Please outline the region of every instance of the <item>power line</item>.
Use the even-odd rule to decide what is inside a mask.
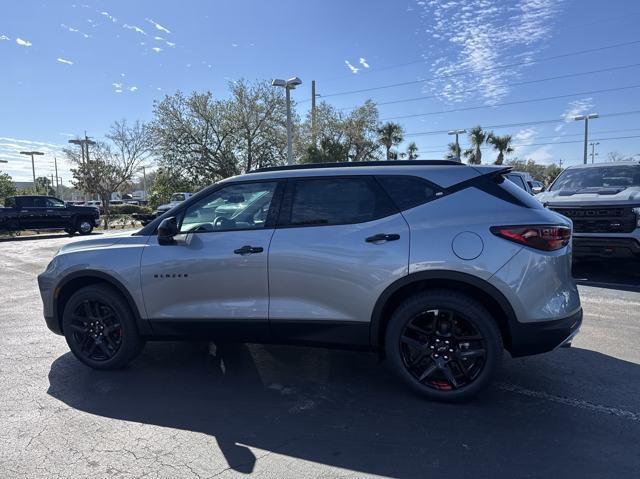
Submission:
[[[560,99],[578,96],[627,90],[636,88],[640,88],[640,85],[630,85],[630,86],[611,88],[607,89],[593,90],[570,94],[560,95],[530,99],[499,103],[488,105],[482,105],[470,107],[465,107],[447,110],[422,113],[389,117],[381,119],[381,121],[387,121],[391,120],[412,118],[450,113],[455,112],[467,111],[522,104]]]
[[[545,57],[534,60],[527,60],[505,64],[501,64],[479,70],[469,69],[454,73],[416,80],[401,82],[379,86],[347,91],[331,93],[322,95],[323,98],[329,97],[340,96],[358,93],[362,93],[384,89],[410,85],[459,76],[465,75],[469,73],[477,73],[490,71],[517,66],[529,65],[552,60],[601,51],[633,45],[640,44],[640,40],[633,40],[635,41],[626,42],[604,46]]]
[[[555,80],[575,77],[620,70],[640,66],[640,63],[626,65],[606,68],[582,72],[573,73],[538,79],[518,82],[503,85],[506,87],[518,86]],[[403,103],[415,101],[419,101],[428,99],[439,98],[439,95],[430,95],[426,96],[422,96],[383,102],[376,102],[376,106],[380,106]],[[456,91],[456,93],[467,93],[482,90],[481,86],[469,89]],[[351,110],[360,107],[358,106],[339,108],[340,111]]]
[[[541,120],[536,120],[528,122],[521,122],[490,125],[485,126],[486,129],[495,128],[522,127],[520,126],[532,126],[544,124],[554,124],[567,123],[560,118],[553,118],[555,119]],[[408,133],[403,136],[424,136],[441,134],[445,134],[453,128],[448,128],[443,130],[436,130],[421,132]],[[630,111],[609,113],[607,114],[600,114],[599,117],[601,118],[621,116],[640,114],[640,110],[632,110]],[[470,129],[473,127],[468,125],[465,129]]]
[[[561,141],[555,142],[537,143],[523,144],[519,144],[511,145],[514,147],[521,147],[540,146],[549,145],[566,144],[570,144],[583,143],[583,140],[571,140],[569,141]],[[640,138],[640,135],[634,135],[630,136],[624,136],[601,138],[590,138],[590,141],[605,141],[614,140],[629,139]]]

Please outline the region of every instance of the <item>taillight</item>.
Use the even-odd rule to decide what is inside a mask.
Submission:
[[[562,248],[568,244],[571,238],[571,228],[564,226],[547,226],[535,225],[533,226],[495,226],[491,228],[491,232],[495,235],[511,241],[537,249],[547,251],[554,251]]]

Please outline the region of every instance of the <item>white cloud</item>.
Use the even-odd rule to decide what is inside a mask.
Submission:
[[[7,164],[2,164],[1,170],[11,175],[14,181],[32,181],[31,158],[20,154],[20,151],[38,150],[46,154],[45,156],[37,157],[35,164],[36,176],[49,176],[53,172],[53,161],[54,155],[58,160],[58,168],[59,176],[63,177],[63,182],[67,185],[71,177],[69,167],[62,150],[67,146],[43,141],[9,137],[0,137],[0,159],[9,161]]]
[[[61,27],[73,33],[77,33],[81,34],[84,38],[88,38],[91,36],[75,28],[69,26],[65,24],[61,24]]]
[[[4,35],[0,35],[0,41],[7,41],[11,39],[8,36]]]
[[[160,41],[164,40],[164,38],[160,36],[156,36],[155,35],[154,40]]]
[[[570,102],[564,112],[561,116],[564,122],[566,123],[574,121],[574,117],[582,114],[587,112],[594,106],[593,99],[590,97],[582,99],[576,100]],[[559,132],[564,128],[565,124],[559,124],[553,129],[557,132]]]
[[[62,58],[57,58],[57,62],[69,65],[73,65],[73,62],[69,60]]]
[[[107,17],[110,20],[115,23],[117,20],[116,18],[109,14],[109,12],[105,11],[99,11],[100,15]]]
[[[369,68],[369,64],[367,63],[366,59],[361,57],[359,60],[359,63],[365,68]]]
[[[542,42],[550,37],[552,28],[564,4],[563,0],[423,0],[417,2],[418,13],[424,25],[425,44],[429,45],[424,54],[434,79],[426,85],[428,91],[451,103],[479,97],[488,104],[496,103],[510,92],[508,85],[509,81],[520,76],[524,66],[504,68],[500,64],[513,62],[513,57],[523,62],[542,47]],[[451,85],[445,91],[444,85]]]
[[[537,163],[542,164],[550,164],[554,163],[554,157],[551,152],[552,148],[551,146],[543,146],[525,155],[526,159],[531,159]]]
[[[155,47],[151,49],[157,53],[161,52],[162,50],[162,48],[156,47]]]
[[[347,60],[345,60],[345,63],[350,70],[353,74],[357,74],[357,73],[359,70],[360,69],[354,66]]]
[[[123,85],[124,84],[117,82],[112,83],[112,85],[117,89],[121,89]]]
[[[514,143],[524,143],[529,141],[539,132],[534,128],[525,128],[517,132],[513,137]]]
[[[150,18],[146,18],[146,21],[154,25],[156,29],[162,31],[166,33],[172,33],[168,29],[151,19]]]
[[[167,46],[172,47],[172,48],[175,47],[176,43],[171,42],[167,41],[168,42],[165,42]]]
[[[146,36],[147,34],[144,30],[134,25],[124,24],[123,27],[124,28],[136,31],[136,32]]]
[[[115,89],[114,92],[117,93],[122,93],[123,90],[118,88],[119,89]]]
[[[129,91],[134,92],[138,90],[138,87],[136,86],[132,86],[128,88]]]
[[[29,47],[33,45],[32,44],[30,41],[24,40],[20,38],[16,38],[16,43],[21,46]]]
[[[235,48],[239,46],[238,44],[234,43],[232,43],[231,46]]]

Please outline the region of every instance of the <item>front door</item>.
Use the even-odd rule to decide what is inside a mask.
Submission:
[[[399,211],[372,177],[355,175],[348,177],[289,180],[278,227],[273,236],[269,253],[270,320],[273,334],[282,339],[325,343],[368,344],[370,321],[375,303],[387,286],[408,273],[409,247],[409,227]]]
[[[258,338],[268,333],[268,280],[267,263],[269,243],[273,234],[277,204],[275,200],[278,181],[237,183],[224,186],[185,208],[177,217],[180,231],[172,245],[159,245],[156,236],[151,237],[143,252],[141,266],[141,282],[146,311],[155,333],[181,335],[190,333],[234,336],[250,338],[254,332]]]

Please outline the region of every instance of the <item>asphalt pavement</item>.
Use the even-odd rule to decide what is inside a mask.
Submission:
[[[640,466],[640,279],[639,265],[590,264],[576,268],[585,315],[582,330],[570,348],[520,360],[506,357],[497,380],[484,394],[467,404],[447,405],[425,401],[400,384],[374,354],[299,347],[248,345],[213,346],[205,343],[151,343],[133,364],[120,372],[91,371],[72,357],[63,338],[46,330],[35,280],[59,246],[78,239],[54,234],[0,241],[0,478],[156,478],[259,477],[264,478],[371,477],[574,478],[637,477]]]

